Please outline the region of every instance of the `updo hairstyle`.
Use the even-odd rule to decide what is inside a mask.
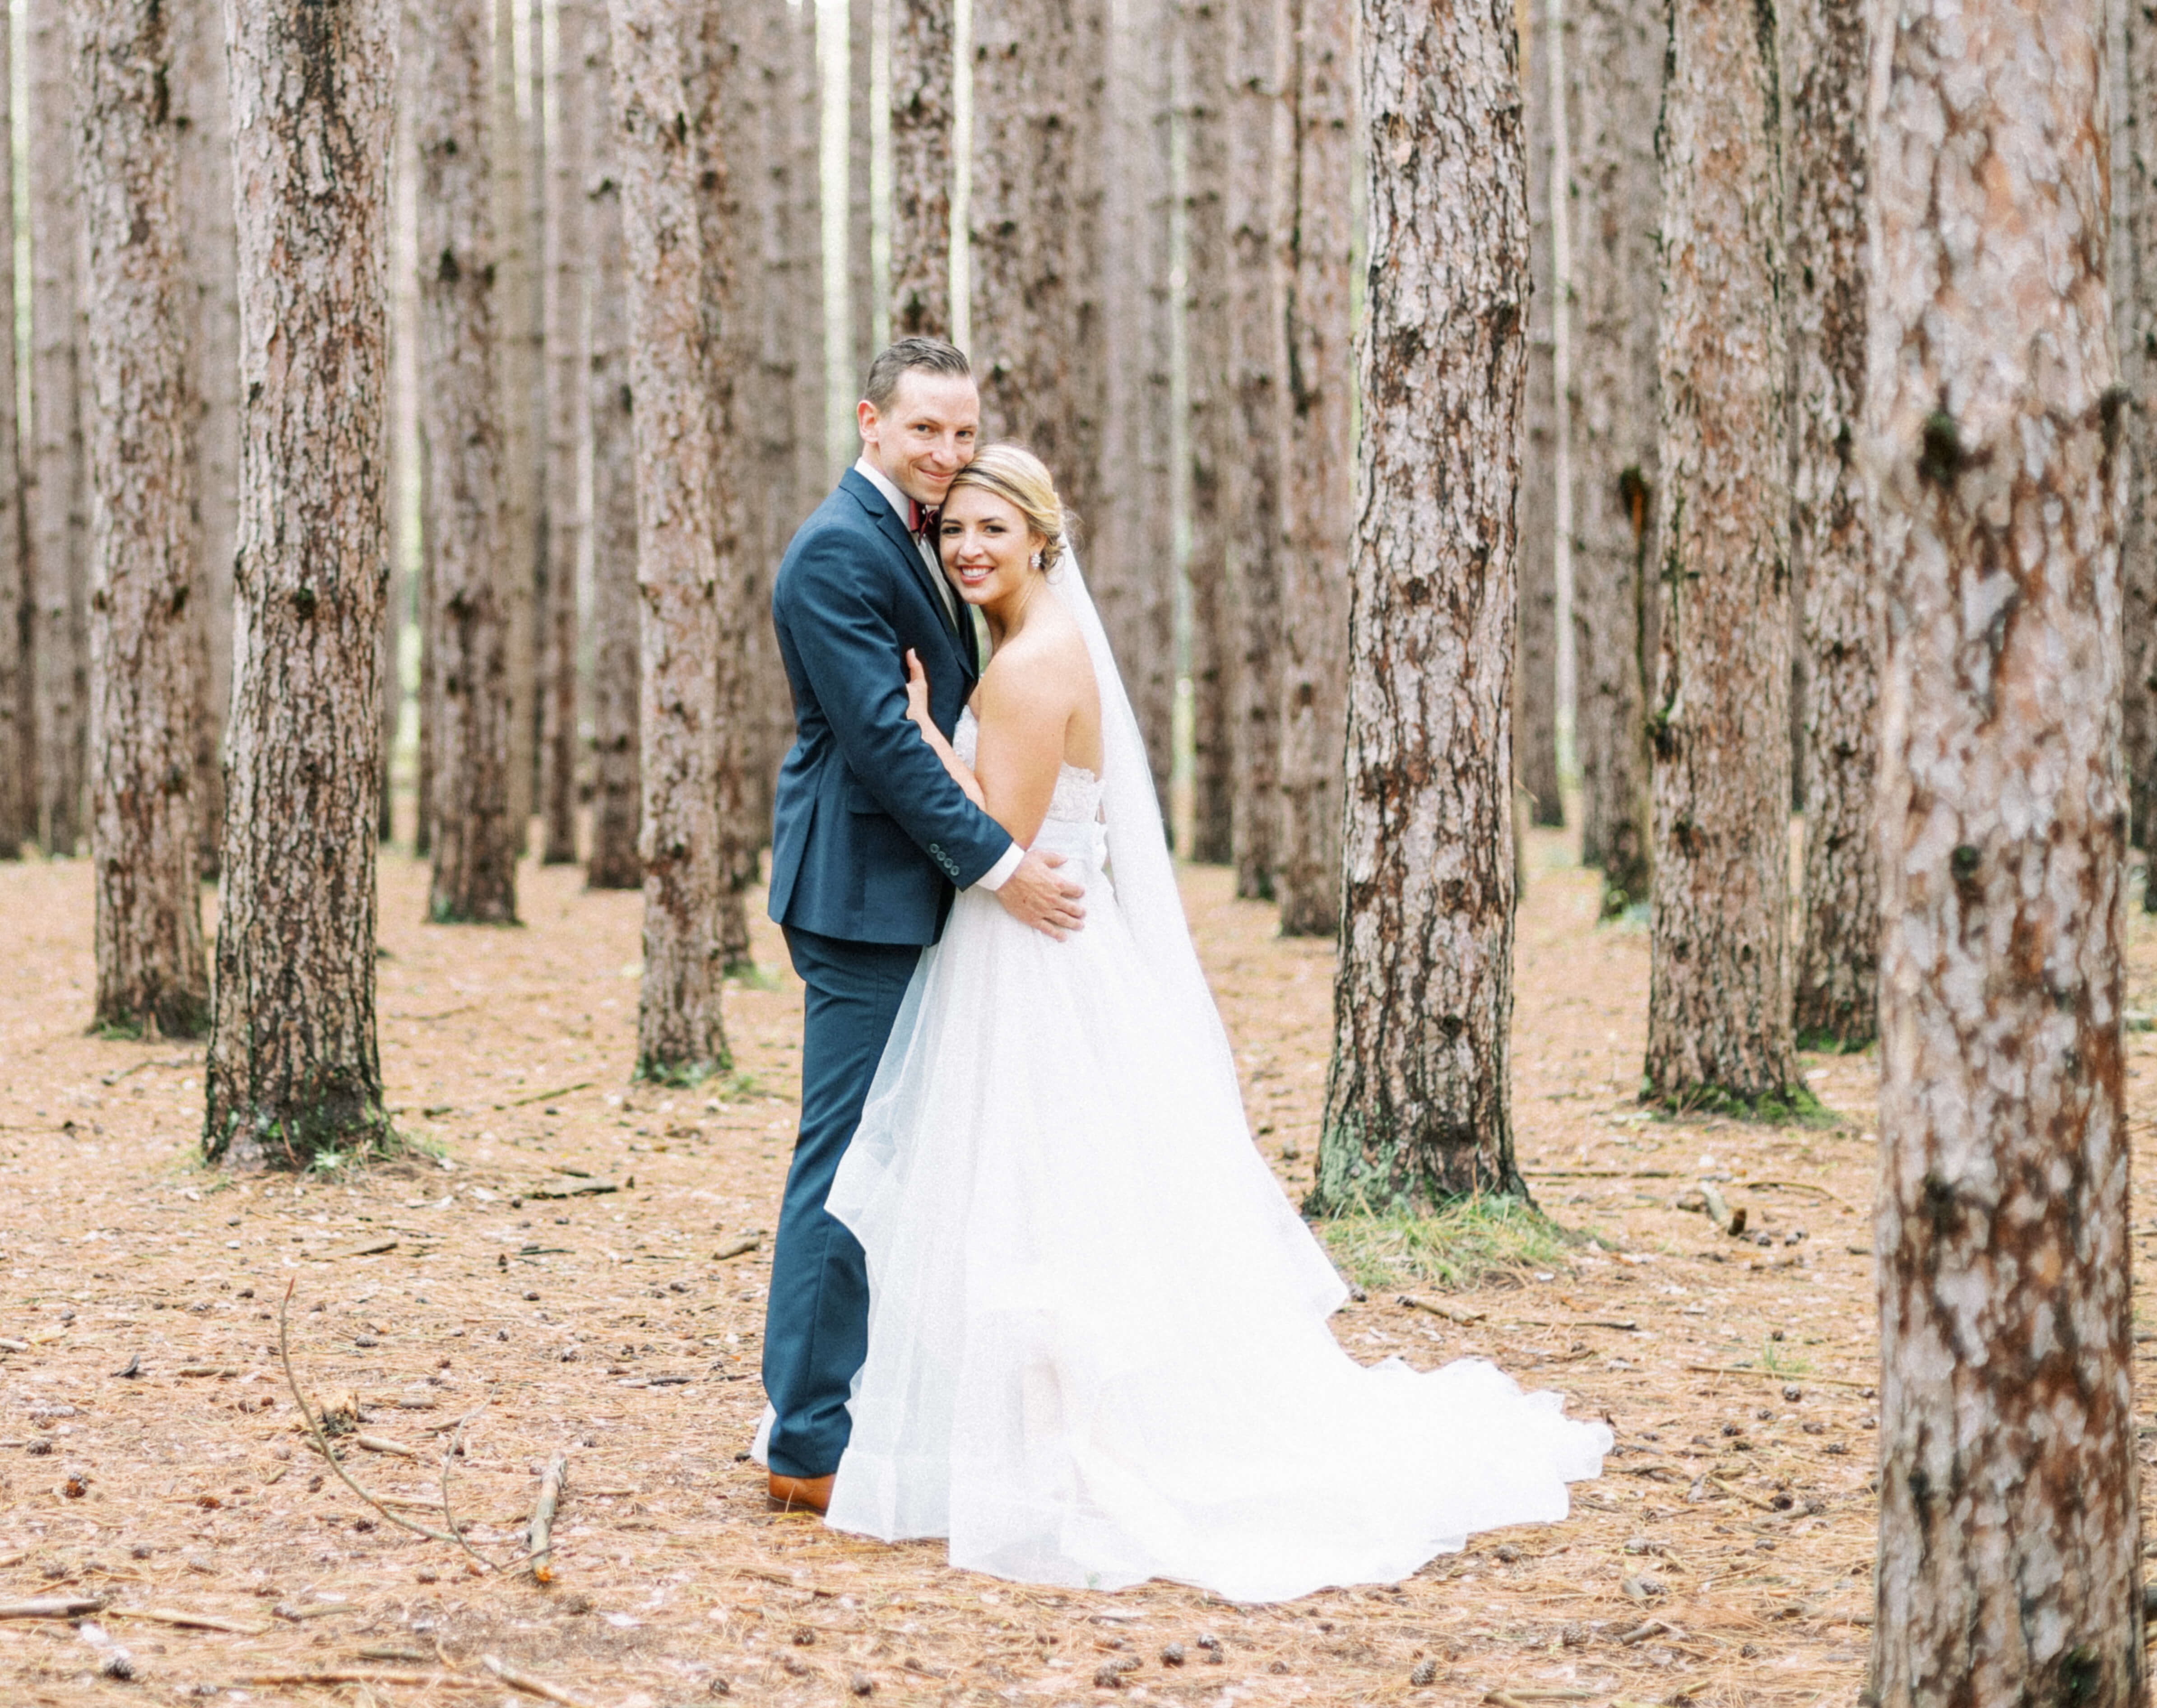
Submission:
[[[946,499],[964,486],[978,486],[1005,500],[1017,510],[1032,532],[1043,538],[1041,568],[1045,572],[1054,569],[1066,548],[1068,525],[1073,520],[1062,504],[1048,468],[1033,453],[1015,443],[998,443],[985,448],[953,478]]]

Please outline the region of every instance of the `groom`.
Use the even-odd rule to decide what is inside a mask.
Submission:
[[[905,652],[917,653],[928,677],[933,718],[950,735],[980,673],[973,625],[942,574],[934,539],[937,507],[976,447],[980,402],[965,354],[941,341],[909,337],[877,356],[857,412],[863,455],[795,536],[774,581],[773,618],[795,707],[798,736],[781,769],[775,795],[770,907],[806,989],[801,1124],[775,1236],[762,1378],[773,1412],[767,1454],[772,1503],[824,1510],[850,1428],[848,1388],[866,1354],[868,1293],[862,1251],[824,1206],[920,953],[940,936],[957,887],[991,889],[1012,916],[1058,939],[1081,927],[1080,888],[1054,876],[1057,857],[1027,852],[965,796],[907,718]]]

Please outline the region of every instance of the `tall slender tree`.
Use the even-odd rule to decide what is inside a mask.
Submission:
[[[2122,559],[2123,634],[2124,656],[2123,743],[2131,810],[2131,835],[2139,847],[2157,846],[2157,399],[2151,393],[2157,378],[2157,22],[2131,0],[2118,3],[2120,47],[2113,175],[2118,211],[2112,288],[2124,391],[2130,403],[2124,421],[2130,452]],[[2145,876],[2141,902],[2145,911],[2157,913],[2157,885]]]
[[[1863,0],[1784,0],[1779,14],[1789,110],[1787,231],[1792,404],[1791,547],[1794,584],[1801,590],[1806,824],[1793,1024],[1800,1043],[1849,1048],[1868,1043],[1875,1035],[1880,922],[1873,833],[1877,764],[1879,605],[1873,544],[1857,458],[1866,365],[1862,200],[1867,167],[1862,102],[1868,70],[1867,34]]]
[[[794,211],[790,233],[790,288],[795,366],[801,380],[794,391],[796,464],[789,533],[826,496],[841,472],[832,463],[827,414],[823,198],[821,167],[821,88],[817,6],[806,3],[795,9],[793,78],[787,110],[791,117]]]
[[[878,316],[873,272],[873,240],[878,219],[873,199],[878,172],[875,153],[877,68],[874,62],[878,10],[888,0],[847,0],[847,119],[848,143],[847,259],[852,374],[863,375],[876,351],[874,327]]]
[[[35,605],[36,723],[39,841],[51,853],[73,855],[83,829],[87,711],[87,565],[76,516],[84,486],[77,325],[79,234],[70,101],[66,8],[59,0],[33,0],[27,13],[26,42],[29,90],[28,205],[32,259],[32,442],[29,524]]]
[[[2103,52],[2099,0],[2062,0],[2038,10],[2002,0],[1913,0],[1876,17],[1870,121],[1867,444],[1887,617],[1882,738],[1881,1189],[1874,1225],[1882,1318],[1880,1538],[1870,1695],[1882,1704],[2057,1702],[2121,1708],[2145,1700],[2131,1303],[2129,1136],[2123,1093],[2124,793],[2119,784],[2118,403],[2107,300]]]
[[[1357,478],[1341,956],[1336,976],[1335,1039],[1312,1209],[1336,1212],[1364,1205],[1426,1205],[1474,1191],[1526,1192],[1513,1159],[1508,1088],[1514,904],[1510,712],[1518,543],[1516,527],[1529,235],[1512,8],[1508,0],[1449,7],[1426,0],[1362,0],[1359,43],[1371,180],[1368,316],[1361,337],[1362,444]]]
[[[1573,240],[1571,456],[1577,754],[1581,774],[1583,859],[1603,870],[1605,907],[1614,910],[1648,899],[1652,862],[1651,781],[1645,721],[1655,648],[1653,531],[1659,504],[1655,236],[1661,206],[1654,147],[1665,39],[1663,0],[1579,0],[1575,53],[1568,57],[1576,233]]]
[[[730,875],[716,781],[722,752],[720,560],[711,469],[715,448],[703,326],[703,139],[689,124],[704,65],[704,44],[671,0],[609,0],[621,151],[637,503],[637,568],[643,666],[641,706],[644,949],[636,1062],[641,1077],[692,1080],[730,1065],[721,1011],[722,908]]]
[[[1282,265],[1287,363],[1283,413],[1279,783],[1282,815],[1278,882],[1284,934],[1331,935],[1337,927],[1348,583],[1346,564],[1352,522],[1350,271],[1355,83],[1350,0],[1290,0],[1291,141]]]
[[[529,218],[529,149],[518,96],[517,0],[492,0],[492,30],[479,44],[490,78],[485,136],[492,205],[494,360],[501,399],[497,419],[502,444],[497,464],[502,511],[502,558],[493,579],[504,629],[504,682],[507,700],[507,820],[512,849],[521,857],[528,844],[534,795],[537,723],[537,595],[540,571],[541,509],[538,470],[544,438],[534,431],[542,375],[533,340],[535,253]]]
[[[891,218],[891,327],[893,337],[919,335],[948,338],[951,334],[950,263],[954,77],[953,0],[889,0],[892,15],[890,86],[893,202]]]
[[[37,611],[28,550],[18,409],[15,340],[0,338],[0,860],[17,860],[37,834],[36,671],[33,649]],[[11,329],[18,324],[13,207],[11,197],[0,226],[0,314]],[[13,136],[12,31],[0,31],[0,135]]]
[[[1525,427],[1519,501],[1520,584],[1514,721],[1517,779],[1529,799],[1531,818],[1540,826],[1562,825],[1563,805],[1557,754],[1557,510],[1559,405],[1556,366],[1556,330],[1558,316],[1552,193],[1557,129],[1552,99],[1553,33],[1549,20],[1528,4],[1521,8],[1521,90],[1527,163],[1532,298],[1530,305],[1524,404]]]
[[[1243,451],[1233,438],[1231,308],[1232,271],[1228,223],[1229,0],[1179,0],[1175,10],[1178,101],[1181,126],[1183,244],[1180,261],[1185,279],[1183,368],[1187,400],[1187,466],[1189,543],[1183,570],[1188,604],[1188,672],[1192,702],[1192,859],[1208,863],[1228,864],[1234,855],[1236,633],[1228,580],[1228,522],[1233,464]]]
[[[383,473],[386,377],[387,177],[396,44],[394,0],[356,0],[330,8],[304,0],[265,0],[232,10],[229,39],[242,352],[242,481],[234,590],[246,641],[228,733],[228,790],[204,1134],[206,1155],[233,1168],[304,1167],[322,1153],[364,1148],[385,1134],[375,1020],[377,646],[388,545]]]
[[[576,497],[586,409],[588,363],[584,342],[589,261],[584,220],[590,89],[581,59],[585,13],[595,0],[555,0],[557,49],[553,81],[554,126],[548,150],[544,318],[547,405],[546,600],[542,612],[541,809],[543,826],[543,858],[550,864],[577,860],[578,758],[578,569],[585,531]]]
[[[199,908],[196,723],[202,712],[184,270],[178,197],[178,128],[172,101],[175,42],[171,13],[125,0],[87,0],[71,7],[80,194],[85,239],[93,493],[90,678],[92,853],[95,877],[95,1025],[146,1036],[198,1037],[208,1019],[208,990]]]
[[[619,114],[613,95],[608,17],[604,4],[585,8],[580,63],[589,111],[606,116],[591,127],[592,159],[586,195],[590,261],[588,409],[590,437],[594,767],[593,810],[586,882],[595,889],[641,888],[644,880],[637,851],[641,808],[636,501],[626,298],[629,291],[623,245]]]
[[[427,380],[423,394],[423,428],[429,460],[430,624],[435,682],[430,917],[442,922],[509,923],[516,915],[516,852],[507,583],[525,559],[507,549],[504,414],[498,311],[506,281],[497,266],[493,222],[502,203],[492,183],[490,116],[489,0],[434,0],[426,9],[414,113],[420,164],[421,354]]]
[[[1277,241],[1286,138],[1287,0],[1239,0],[1230,10],[1228,222],[1230,247],[1230,422],[1237,453],[1228,466],[1228,573],[1230,601],[1239,616],[1232,720],[1234,764],[1233,851],[1239,898],[1271,900],[1279,861],[1280,814],[1279,794],[1281,582],[1281,398],[1285,363]]]
[[[1789,483],[1779,100],[1774,38],[1715,0],[1674,0],[1658,153],[1661,175],[1660,509],[1657,524],[1664,605],[1654,736],[1655,862],[1646,1080],[1650,1094],[1671,1102],[1729,1098],[1748,1104],[1785,1097],[1797,1083],[1789,998]]]

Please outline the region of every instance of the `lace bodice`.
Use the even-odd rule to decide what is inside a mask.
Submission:
[[[1097,773],[1065,763],[1060,768],[1047,817],[1048,822],[1090,826],[1098,820],[1104,792],[1103,779]],[[970,706],[962,711],[952,738],[954,751],[970,769],[976,764],[980,725]]]

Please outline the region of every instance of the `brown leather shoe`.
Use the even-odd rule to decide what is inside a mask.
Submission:
[[[776,1510],[811,1510],[821,1515],[826,1513],[836,1476],[829,1474],[813,1478],[801,1478],[772,1473],[768,1475],[769,1506]]]

